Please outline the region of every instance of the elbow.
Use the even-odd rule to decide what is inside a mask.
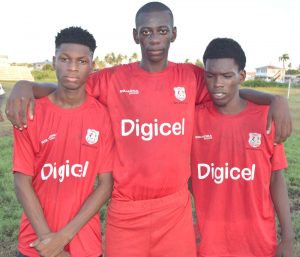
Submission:
[[[106,190],[106,194],[107,200],[111,198],[113,189],[113,179],[111,179],[108,184]]]
[[[106,201],[111,198],[113,189],[113,178],[111,177],[107,178],[106,180],[105,182],[104,180],[102,184],[105,197]]]

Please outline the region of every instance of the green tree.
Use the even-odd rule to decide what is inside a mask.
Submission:
[[[204,66],[200,59],[196,59],[195,64],[195,65],[200,67],[204,67]]]
[[[106,67],[105,61],[103,60],[99,60],[101,59],[97,56],[94,61],[95,63],[95,69],[97,70],[102,69]]]
[[[283,68],[285,71],[285,62],[289,60],[290,59],[288,54],[286,53],[282,54],[284,55],[279,56],[279,61],[283,63]]]
[[[52,65],[50,64],[45,64],[44,66],[43,64],[42,70],[46,71],[47,70],[53,71],[54,69]]]
[[[134,52],[129,59],[129,63],[138,61],[139,59],[138,54],[135,52]]]

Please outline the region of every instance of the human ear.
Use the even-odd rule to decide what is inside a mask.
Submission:
[[[140,44],[139,43],[138,33],[136,29],[134,27],[133,32],[133,37],[136,44]]]

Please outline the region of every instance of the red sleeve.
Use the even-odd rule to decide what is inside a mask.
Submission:
[[[110,119],[108,112],[106,112],[104,122],[105,126],[103,130],[102,129],[101,142],[101,149],[99,153],[99,158],[97,159],[102,161],[98,161],[99,165],[98,166],[98,173],[102,173],[111,171],[113,170],[113,166],[114,154],[115,154],[114,149],[115,146],[113,132]]]
[[[113,68],[108,68],[101,70],[90,74],[86,83],[86,90],[88,94],[97,99],[103,104],[107,106],[108,89],[110,84],[111,76],[115,69]]]
[[[284,169],[288,167],[288,165],[285,153],[283,144],[278,144],[280,145],[275,145],[274,148],[273,155],[271,159],[272,171],[275,171]]]
[[[34,152],[32,143],[30,138],[28,129],[22,130],[24,131],[18,131],[20,130],[14,128],[14,134],[13,155],[13,172],[20,172],[26,174],[24,175],[34,176]]]
[[[206,84],[205,79],[204,69],[200,67],[196,66],[194,67],[197,81],[197,83],[196,101],[196,105],[202,104],[211,100]]]

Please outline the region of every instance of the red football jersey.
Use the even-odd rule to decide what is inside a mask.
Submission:
[[[52,231],[57,231],[68,223],[77,213],[88,196],[92,193],[97,173],[112,171],[113,157],[113,138],[110,120],[106,108],[93,98],[88,96],[84,104],[79,107],[70,109],[63,109],[55,105],[46,97],[36,101],[34,121],[28,121],[28,128],[22,132],[14,129],[14,141],[13,170],[33,177],[32,184],[41,204],[47,223]],[[97,257],[102,254],[101,243],[100,220],[97,213],[77,234],[65,249],[74,257],[92,256]],[[30,248],[29,244],[37,238],[28,218],[24,214],[21,220],[18,249],[24,254],[32,257],[39,256],[35,248]]]
[[[125,200],[141,200],[159,198],[176,192],[185,186],[190,175],[190,154],[194,115],[195,99],[200,102],[207,98],[208,94],[204,82],[203,69],[190,64],[177,64],[169,62],[167,68],[161,72],[149,73],[140,68],[139,63],[133,63],[103,70],[93,74],[87,84],[88,92],[97,98],[107,106],[112,122],[116,146],[115,164],[113,169],[114,185],[113,198]]]
[[[274,133],[266,135],[266,125],[268,106],[257,105],[248,102],[246,109],[241,113],[234,115],[224,115],[218,112],[212,103],[205,106],[196,108],[195,117],[195,126],[192,147],[192,183],[198,222],[201,238],[199,249],[200,256],[214,257],[231,256],[249,257],[254,256],[268,257],[275,256],[276,248],[276,235],[274,211],[269,187],[272,172],[286,168],[287,164],[284,152],[283,145],[273,145],[274,139]]]

